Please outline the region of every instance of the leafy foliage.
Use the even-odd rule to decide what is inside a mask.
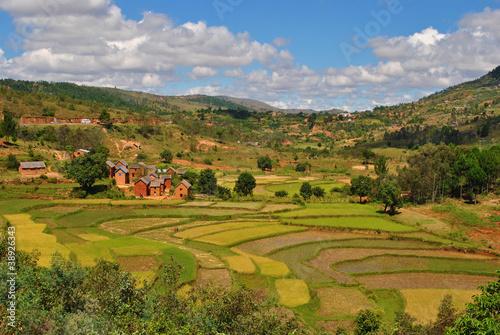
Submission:
[[[447,330],[446,335],[452,335],[481,334],[492,335],[500,333],[500,275],[499,280],[495,282],[490,282],[486,285],[478,287],[483,292],[479,295],[474,297],[474,302],[467,305],[466,312],[458,317],[452,327]]]
[[[360,204],[362,201],[362,197],[366,197],[367,196],[371,193],[372,189],[372,180],[370,177],[366,176],[358,176],[360,177],[353,178],[351,181],[351,186],[350,188],[351,194],[356,195],[360,197]]]
[[[163,161],[163,162],[167,163],[171,163],[173,158],[173,155],[171,151],[166,149],[160,153],[160,157]]]
[[[261,156],[263,157],[259,157],[257,163],[259,168],[264,171],[267,170],[271,170],[272,168],[272,162],[270,157],[268,156]]]
[[[107,177],[108,169],[106,163],[108,153],[108,149],[104,147],[100,147],[89,154],[81,156],[67,165],[66,169],[69,177],[76,180],[84,190],[89,190],[95,182],[96,180]]]
[[[239,175],[234,188],[234,192],[244,196],[251,195],[253,194],[253,190],[256,186],[256,181],[254,177],[249,173],[248,172],[244,172]]]
[[[304,199],[305,200],[309,199],[312,195],[312,188],[309,182],[304,182],[301,187],[300,190],[300,194]]]
[[[205,194],[209,194],[212,195],[216,193],[217,189],[217,178],[215,177],[215,173],[210,169],[206,169],[201,171],[200,175],[199,182],[200,191]]]

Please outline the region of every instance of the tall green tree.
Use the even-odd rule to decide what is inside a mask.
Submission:
[[[17,125],[13,117],[10,113],[4,113],[4,118],[2,122],[0,122],[0,138],[5,137],[7,142],[11,139],[9,138],[17,139]]]
[[[211,169],[207,168],[209,169],[202,170],[200,174],[199,182],[198,182],[200,189],[201,193],[208,194],[212,195],[216,193],[217,189],[217,179],[214,172]]]
[[[379,177],[383,176],[387,174],[389,170],[388,169],[388,164],[386,156],[380,155],[375,162],[374,166],[375,172]]]
[[[378,190],[378,198],[384,203],[385,207],[384,211],[387,212],[387,208],[389,207],[389,214],[396,214],[396,209],[400,207],[402,202],[400,197],[401,193],[401,189],[399,185],[394,178],[386,178],[381,181]]]
[[[257,162],[258,168],[259,168],[264,171],[267,170],[271,170],[272,168],[272,162],[270,157],[268,156],[261,156],[263,157],[259,157]]]
[[[234,192],[244,196],[251,195],[253,195],[253,190],[256,186],[256,181],[254,177],[249,173],[248,172],[244,172],[239,175],[239,176],[234,188]]]
[[[380,316],[371,310],[360,310],[356,316],[355,321],[355,328],[354,335],[360,335],[371,334],[375,335],[381,326]]]
[[[482,294],[474,296],[474,302],[468,304],[465,312],[457,318],[452,327],[448,328],[446,335],[467,335],[474,334],[495,335],[500,334],[500,276],[497,282],[490,282],[486,285],[478,286]],[[500,275],[500,270],[498,273]]]
[[[309,182],[304,182],[301,187],[300,190],[300,195],[305,199],[303,200],[308,200],[312,195],[312,188]]]
[[[163,162],[167,163],[171,163],[173,158],[173,155],[171,151],[166,149],[160,153],[160,157],[163,161]]]
[[[373,186],[372,184],[372,180],[370,177],[366,176],[361,176],[354,178],[351,180],[351,184],[350,188],[351,194],[359,196],[360,202],[361,204],[362,202],[362,197],[365,197],[369,195],[372,191]]]
[[[67,165],[67,170],[68,176],[76,181],[85,190],[91,189],[95,182],[99,179],[105,178],[108,174],[108,168],[106,162],[109,151],[106,147],[98,147],[89,154],[81,156]]]

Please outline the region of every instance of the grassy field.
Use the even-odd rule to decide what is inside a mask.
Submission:
[[[298,225],[331,228],[366,230],[392,232],[404,232],[415,231],[418,229],[416,228],[404,225],[378,217],[339,217],[335,218],[326,218],[304,219],[286,219],[287,222]]]
[[[294,183],[289,183],[274,185],[270,185],[264,188],[271,192],[284,191],[288,192],[289,196],[291,196],[296,193],[300,195],[300,189],[303,183],[304,182],[292,182]],[[317,186],[324,188],[325,192],[329,192],[333,188],[340,188],[344,186],[344,183],[335,182],[315,181],[308,181],[312,187]]]

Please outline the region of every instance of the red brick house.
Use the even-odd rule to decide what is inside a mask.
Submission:
[[[172,186],[171,184],[172,176],[170,175],[160,175],[160,180],[162,180],[162,183],[163,187],[162,191],[167,192],[169,193]]]
[[[149,188],[150,184],[152,180],[149,177],[145,176],[147,177],[143,177],[137,181],[134,185],[134,193],[137,198],[141,198],[149,196],[150,189]]]
[[[117,165],[116,167],[115,165],[115,170],[114,177],[116,181],[116,185],[125,185],[129,184],[129,172],[128,168],[122,165]]]
[[[161,196],[163,193],[163,184],[161,179],[156,179],[150,182],[149,188],[150,196]]]
[[[46,166],[44,162],[42,161],[38,161],[34,162],[20,162],[20,166],[19,166],[18,170],[21,175],[40,175],[45,174],[46,170]]]
[[[176,172],[178,176],[182,176],[183,175],[186,173],[186,169],[177,169],[177,170]]]
[[[186,180],[182,180],[175,188],[174,195],[173,199],[185,199],[189,197],[190,191],[192,185],[188,182]]]
[[[120,166],[124,166],[128,168],[128,163],[124,160],[119,160],[119,161],[115,163],[116,168],[117,167]]]
[[[129,176],[132,180],[139,177],[144,176],[145,172],[145,168],[144,165],[140,164],[130,164],[129,169]]]
[[[176,170],[172,167],[170,167],[164,172],[171,175],[175,175],[176,174]]]

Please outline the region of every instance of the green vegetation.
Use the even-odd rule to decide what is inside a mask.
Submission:
[[[327,228],[356,229],[380,231],[393,232],[402,232],[415,231],[416,229],[412,227],[402,225],[382,218],[372,217],[340,217],[338,218],[329,218],[307,219],[287,219],[287,221],[293,224],[299,225],[321,227]]]

